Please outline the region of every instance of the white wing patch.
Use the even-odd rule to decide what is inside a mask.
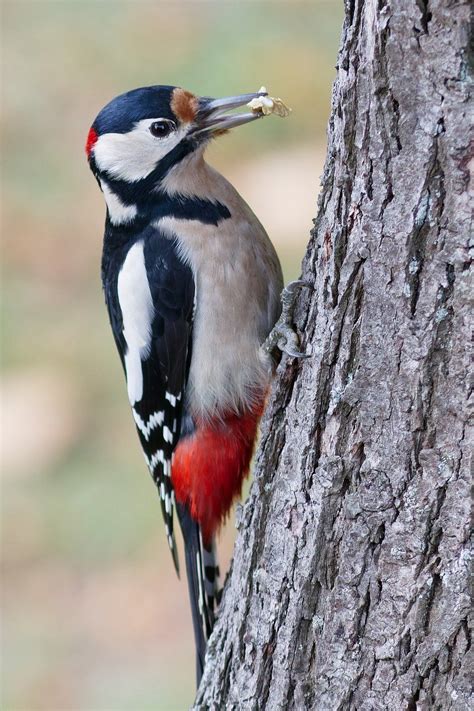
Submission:
[[[151,342],[151,329],[154,312],[153,304],[146,271],[143,247],[143,242],[139,241],[130,248],[118,277],[117,289],[123,321],[123,333],[127,346],[125,354],[125,365],[129,400],[132,406],[143,398],[143,378],[141,360],[148,356]]]
[[[181,393],[176,396],[166,391],[165,396],[166,400],[170,402],[171,405],[174,409],[176,406],[178,401],[180,401],[181,397]]]
[[[165,425],[163,428],[163,437],[165,441],[165,442],[172,443],[173,441],[173,435],[170,429]]]

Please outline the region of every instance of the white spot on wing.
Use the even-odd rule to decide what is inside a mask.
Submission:
[[[163,423],[164,419],[164,411],[158,411],[152,414],[149,419],[145,422],[135,410],[136,409],[132,409],[134,419],[137,426],[147,440],[148,440],[151,433],[156,427],[160,427]]]
[[[169,464],[165,459],[163,450],[160,449],[149,459],[145,456],[148,465],[151,471],[153,471],[157,464],[161,463],[166,471],[166,465]]]
[[[171,443],[172,443],[173,439],[173,435],[170,429],[165,425],[163,428],[163,437],[166,442]]]
[[[127,385],[129,400],[132,405],[143,397],[143,382],[141,362],[142,358],[148,356],[151,338],[151,326],[154,313],[153,304],[146,271],[142,241],[136,243],[130,248],[118,277],[117,289],[123,321],[123,333],[127,346],[125,357],[125,364],[127,379]]]
[[[165,395],[166,401],[167,399],[170,403],[172,407],[176,407],[177,400],[178,398],[174,395],[168,392],[166,392]]]

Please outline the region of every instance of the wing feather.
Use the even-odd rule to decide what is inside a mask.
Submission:
[[[123,248],[119,266],[104,276],[104,284],[108,309],[114,335],[126,374],[129,397],[137,430],[148,467],[158,489],[168,542],[176,568],[179,569],[177,551],[173,528],[174,494],[171,479],[171,464],[173,452],[179,439],[185,390],[190,360],[195,286],[192,271],[179,256],[175,242],[150,227],[130,246]]]

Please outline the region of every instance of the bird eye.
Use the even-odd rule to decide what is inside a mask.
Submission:
[[[171,121],[165,120],[154,121],[150,126],[149,129],[152,135],[158,138],[163,138],[170,134],[174,129],[174,125]]]

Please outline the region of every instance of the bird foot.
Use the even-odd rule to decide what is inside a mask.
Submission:
[[[302,280],[296,280],[288,284],[283,290],[281,294],[282,311],[280,317],[274,327],[261,347],[261,349],[265,355],[271,355],[276,348],[294,358],[306,358],[311,355],[299,350],[300,345],[298,336],[292,325],[293,314],[296,302],[296,297],[299,290],[304,287],[313,288],[310,284]]]

